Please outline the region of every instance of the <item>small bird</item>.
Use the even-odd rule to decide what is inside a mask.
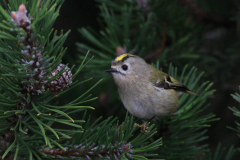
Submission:
[[[178,105],[178,97],[183,93],[188,93],[193,95],[197,95],[189,90],[186,86],[172,77],[148,64],[141,58],[135,55],[125,53],[117,57],[112,61],[111,68],[105,71],[112,73],[115,82],[118,88],[119,93],[122,101],[126,109],[133,115],[140,118],[147,119],[149,120],[141,125],[137,125],[142,128],[141,129],[142,132],[146,132],[146,126],[149,121],[156,117],[167,115],[170,113],[174,113]]]

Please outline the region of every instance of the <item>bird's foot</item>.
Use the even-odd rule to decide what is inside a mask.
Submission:
[[[121,132],[122,123],[118,128],[118,138],[120,135],[120,130]]]
[[[148,130],[147,123],[148,125],[148,121],[145,122],[141,125],[140,125],[136,123],[134,125],[134,129],[136,125],[137,126],[141,128],[141,132],[146,134],[150,132],[146,130]]]

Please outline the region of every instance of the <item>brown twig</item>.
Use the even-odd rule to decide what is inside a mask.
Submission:
[[[95,146],[95,144],[91,145],[92,146],[84,145],[78,145],[73,148],[68,149],[65,151],[59,148],[55,149],[40,149],[40,151],[48,155],[51,155],[55,157],[56,158],[68,157],[72,158],[75,157],[79,157],[87,159],[97,158],[101,159],[104,157],[114,157],[115,159],[119,159],[122,154],[125,154],[126,157],[130,159],[131,159],[132,149],[132,145],[129,143],[123,142],[119,147],[118,144],[120,143],[116,142],[113,149],[111,153],[109,152],[110,150],[110,145],[106,146],[105,145],[101,146]]]

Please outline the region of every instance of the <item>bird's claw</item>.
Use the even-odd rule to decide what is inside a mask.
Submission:
[[[148,121],[145,122],[141,125],[140,125],[136,123],[134,124],[134,128],[137,126],[141,128],[141,132],[146,134],[150,132],[146,130],[148,130],[147,123],[148,125]]]
[[[118,138],[120,135],[120,130],[121,132],[122,123],[118,128]]]

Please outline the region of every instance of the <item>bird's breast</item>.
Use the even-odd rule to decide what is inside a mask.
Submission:
[[[169,113],[177,106],[178,102],[178,97],[176,91],[172,90],[167,90],[163,89],[161,90],[157,90],[152,84],[140,83],[137,84],[135,83],[130,84],[126,84],[124,87],[118,88],[121,99],[125,107],[131,114],[140,118],[144,118],[149,119],[153,117],[158,116],[165,115]]]

